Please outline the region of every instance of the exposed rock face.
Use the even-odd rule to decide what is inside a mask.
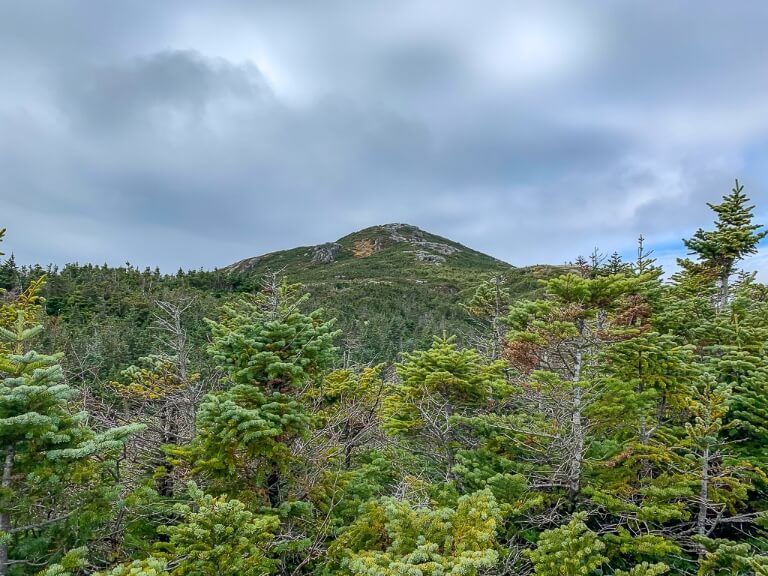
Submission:
[[[383,225],[380,227],[389,234],[390,239],[396,242],[403,242],[414,243],[423,240],[424,232],[417,227],[405,224],[394,223]]]
[[[462,251],[460,249],[445,243],[422,241],[424,242],[417,242],[416,244],[421,247],[443,255],[448,256]]]
[[[368,257],[381,250],[382,246],[381,242],[381,238],[376,238],[375,240],[365,239],[356,241],[353,250],[355,257],[362,258]]]
[[[242,272],[249,270],[257,265],[263,258],[263,256],[259,256],[257,257],[253,257],[242,260],[223,268],[223,270],[233,273]]]
[[[416,259],[419,261],[434,264],[442,264],[446,262],[445,256],[440,255],[427,252],[419,250],[415,252]]]
[[[425,233],[417,227],[405,224],[388,224],[380,227],[388,233],[390,240],[396,242],[404,242],[419,248],[415,253],[417,260],[430,263],[444,263],[446,260],[445,256],[449,256],[456,253],[461,252],[461,249],[446,243],[425,240]]]
[[[312,248],[312,263],[318,263],[327,264],[335,261],[342,248],[342,245],[334,242],[330,242],[316,246]]]

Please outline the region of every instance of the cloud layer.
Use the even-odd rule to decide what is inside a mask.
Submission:
[[[762,160],[768,145],[768,42],[762,29],[768,13],[765,2],[720,3],[684,1],[663,3],[447,1],[329,2],[67,2],[0,2],[0,73],[5,88],[0,94],[0,225],[10,227],[8,245],[22,262],[127,261],[166,269],[212,267],[271,250],[332,240],[357,228],[393,221],[408,222],[460,241],[515,264],[566,261],[595,247],[630,252],[639,232],[665,250],[710,218],[704,203],[727,193],[735,176],[745,182],[761,216],[768,217],[768,173]]]

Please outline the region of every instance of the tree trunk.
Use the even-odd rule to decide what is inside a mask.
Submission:
[[[638,433],[639,441],[645,452],[650,442],[651,434],[647,419],[646,414],[642,414],[640,420]],[[637,374],[639,382],[636,391],[641,396],[645,391],[645,387],[643,378],[642,359],[642,352],[638,353]],[[640,474],[640,478],[647,478],[651,476],[652,472],[651,463],[645,455],[641,461]]]
[[[273,509],[279,507],[281,500],[280,490],[281,480],[280,474],[276,464],[272,468],[266,479],[267,489],[267,494],[270,505]]]
[[[729,284],[730,272],[730,267],[726,267],[723,271],[721,275],[721,284],[720,291],[719,304],[718,311],[723,311],[727,305],[730,296],[729,292],[730,288]]]
[[[6,452],[3,469],[2,480],[2,487],[4,491],[9,490],[11,486],[13,469],[13,463],[15,455],[14,447],[9,447]],[[0,545],[0,576],[4,576],[7,574],[9,565],[9,550],[7,542]],[[7,533],[11,530],[11,521],[9,509],[3,509],[0,513],[0,531]]]
[[[706,523],[709,506],[708,495],[708,487],[710,478],[709,473],[709,468],[710,450],[708,445],[704,450],[702,457],[700,476],[699,508],[697,517],[696,528],[696,533],[701,536],[706,536]],[[700,545],[699,554],[700,558],[704,553],[703,549]]]
[[[165,400],[165,404],[160,411],[160,424],[162,436],[162,444],[167,445],[176,444],[178,440],[176,417],[172,406],[169,400]],[[174,492],[173,473],[174,465],[170,462],[168,454],[161,454],[160,466],[162,471],[156,482],[156,486],[159,494],[165,497],[172,497]]]
[[[568,497],[572,508],[580,491],[584,445],[584,430],[582,418],[582,390],[580,384],[580,377],[582,366],[582,351],[578,350],[575,355],[575,362],[573,372],[573,380],[574,386],[572,402],[571,425],[571,452],[568,465]]]

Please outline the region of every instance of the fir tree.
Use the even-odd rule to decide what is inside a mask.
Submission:
[[[112,381],[111,385],[124,401],[123,406],[133,414],[147,426],[147,432],[153,438],[140,442],[146,446],[144,452],[149,455],[148,463],[155,476],[157,493],[165,497],[172,497],[174,489],[173,462],[166,450],[178,444],[179,414],[181,410],[182,392],[195,382],[196,375],[189,375],[185,381],[179,372],[176,358],[168,355],[154,355],[140,358],[138,363],[127,368],[121,372],[121,381]]]
[[[477,287],[473,296],[463,307],[478,324],[478,330],[476,346],[493,360],[499,359],[502,353],[505,333],[504,318],[508,313],[510,302],[509,290],[505,284],[505,279],[499,275],[484,282]]]
[[[307,314],[300,311],[308,296],[299,295],[298,286],[273,282],[252,300],[242,300],[224,309],[224,318],[219,322],[210,322],[213,334],[210,352],[227,378],[230,387],[225,391],[207,396],[199,409],[197,421],[198,435],[191,447],[198,471],[212,473],[220,482],[250,485],[250,489],[264,487],[270,505],[276,508],[283,500],[281,471],[288,466],[291,455],[291,441],[309,431],[310,417],[301,400],[302,388],[311,378],[318,377],[333,359],[333,321],[324,321],[320,310]]]
[[[607,275],[616,275],[626,273],[631,270],[631,265],[623,261],[621,255],[617,252],[613,252],[602,267],[602,271]]]
[[[173,525],[160,527],[160,532],[166,536],[166,541],[157,541],[152,556],[117,566],[105,573],[100,572],[95,576],[192,576],[214,574],[226,576],[265,576],[276,572],[277,562],[270,555],[280,522],[277,516],[254,514],[240,501],[223,496],[217,497],[204,494],[193,482],[189,487],[191,502],[175,505],[175,517],[181,521]]]
[[[21,279],[20,273],[13,254],[4,262],[0,266],[0,289],[21,291],[20,281]],[[0,253],[0,257],[4,254]]]
[[[720,523],[730,521],[728,512],[735,512],[747,500],[750,483],[749,476],[745,474],[745,466],[729,454],[724,433],[726,429],[725,418],[729,408],[731,389],[726,385],[717,383],[710,374],[704,373],[699,385],[694,389],[689,407],[694,419],[686,424],[684,435],[676,448],[679,459],[674,469],[690,476],[696,495],[692,498],[694,523],[693,532],[700,537],[708,537],[715,531]]]
[[[734,449],[765,469],[768,464],[768,459],[760,448],[768,444],[768,365],[765,354],[768,343],[768,305],[753,297],[753,282],[749,282],[736,288],[732,303],[727,313],[720,314],[708,321],[700,320],[700,344],[703,354],[702,361],[706,362],[710,371],[722,384],[730,386],[732,390],[730,409],[725,419],[730,437],[736,440]]]
[[[403,361],[397,367],[397,372],[401,380],[384,399],[381,412],[384,429],[392,434],[411,441],[411,446],[435,465],[445,479],[452,480],[456,454],[460,446],[458,439],[461,432],[460,419],[471,416],[484,407],[492,397],[503,392],[505,385],[501,361],[490,362],[471,349],[459,349],[451,338],[437,338],[430,349],[403,355]]]
[[[705,551],[699,566],[698,574],[702,576],[724,576],[748,574],[753,574],[757,576],[768,576],[768,555],[756,553],[752,546],[746,542],[736,543],[726,540],[700,537],[696,539]]]
[[[63,373],[59,362],[61,355],[52,356],[24,350],[30,341],[42,331],[40,326],[30,327],[21,310],[13,330],[0,327],[0,336],[14,352],[0,355],[0,448],[3,458],[2,489],[0,501],[0,528],[4,536],[0,544],[0,574],[8,574],[12,567],[38,563],[59,553],[57,539],[61,536],[62,525],[78,526],[78,517],[105,515],[110,487],[104,475],[110,457],[122,448],[127,437],[138,430],[138,426],[128,426],[95,433],[85,425],[85,414],[77,414],[72,409],[72,402],[77,392],[63,382]],[[79,539],[86,537],[91,527],[80,526]],[[96,458],[107,461],[99,465]]]
[[[574,515],[569,523],[556,529],[546,531],[542,533],[535,549],[529,552],[529,556],[534,566],[534,573],[539,576],[586,576],[593,573],[609,560],[603,554],[605,547],[596,534],[585,525],[586,513],[579,513]]]
[[[194,576],[200,574],[215,574],[225,576],[263,576],[275,572],[276,562],[268,555],[280,523],[278,517],[273,515],[258,515],[248,510],[242,502],[224,497],[215,497],[194,491],[193,506],[184,505],[178,508],[184,522],[162,530],[168,535],[168,544],[158,544],[160,555],[166,559],[171,567],[169,571],[172,576]]]
[[[513,307],[507,320],[510,327],[506,356],[513,368],[519,372],[517,401],[518,417],[514,417],[510,427],[514,441],[526,444],[531,451],[528,456],[547,464],[539,471],[552,477],[536,479],[538,484],[566,488],[571,508],[581,491],[585,457],[589,448],[587,410],[600,396],[602,389],[599,366],[601,356],[613,343],[636,333],[647,312],[633,297],[642,287],[641,279],[620,275],[584,278],[571,273],[546,282],[546,295],[543,300],[521,302]]]
[[[725,196],[720,204],[707,204],[717,214],[714,231],[699,229],[692,238],[684,241],[685,246],[697,257],[702,268],[696,269],[688,265],[683,266],[690,271],[705,275],[710,272],[719,283],[719,290],[717,308],[721,310],[728,304],[730,297],[730,279],[734,272],[736,264],[746,256],[756,253],[758,243],[767,235],[768,231],[759,231],[763,226],[753,224],[753,206],[748,205],[749,200],[743,192],[743,186],[736,180],[735,185],[730,194]]]
[[[625,477],[621,482],[623,486],[636,475],[646,477],[653,474],[654,461],[659,458],[655,439],[680,412],[686,409],[692,383],[698,374],[691,366],[694,360],[693,350],[688,346],[683,345],[672,335],[655,332],[645,332],[616,343],[607,350],[601,360],[605,365],[602,378],[603,390],[589,413],[594,417],[617,444],[614,466],[617,471],[629,473],[630,479]]]
[[[93,576],[169,576],[166,561],[156,557],[151,557],[141,560],[136,560],[129,563],[120,565],[107,572],[97,572]],[[51,574],[45,574],[45,576],[70,576],[70,572],[61,573],[55,572]]]
[[[385,366],[380,364],[372,367],[366,367],[358,372],[348,369],[334,371],[326,375],[319,387],[309,392],[320,401],[319,405],[315,402],[318,426],[323,428],[326,434],[338,439],[343,455],[343,464],[345,469],[350,469],[355,451],[375,442],[380,433],[380,427],[377,413],[387,385],[382,375]]]
[[[155,478],[156,491],[163,497],[173,497],[175,477],[173,461],[169,453],[181,443],[181,428],[192,421],[197,405],[196,399],[204,385],[201,381],[201,374],[191,370],[187,329],[182,321],[185,314],[193,305],[193,300],[183,296],[175,302],[160,300],[155,303],[156,353],[138,358],[138,362],[122,371],[119,380],[110,382],[110,386],[122,399],[126,418],[143,422],[147,427],[144,433],[135,442],[145,456]]]

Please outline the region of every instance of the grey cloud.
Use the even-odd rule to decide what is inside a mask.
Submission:
[[[560,262],[593,248],[629,250],[640,231],[662,243],[674,241],[710,219],[703,203],[727,192],[733,177],[742,174],[755,201],[764,203],[768,174],[760,167],[768,130],[768,107],[762,108],[764,38],[758,31],[766,9],[756,1],[725,10],[709,3],[585,3],[576,14],[568,3],[486,1],[469,5],[457,2],[288,3],[264,2],[157,3],[137,2],[113,7],[85,0],[68,5],[35,1],[0,5],[0,48],[11,56],[0,63],[0,74],[14,81],[0,98],[0,224],[11,227],[10,246],[25,261],[104,260],[176,267],[211,267],[270,250],[331,240],[356,228],[388,221],[407,221],[474,246],[513,263]],[[46,223],[47,243],[26,230],[35,217]],[[483,62],[490,39],[500,52],[492,67]]]
[[[62,96],[64,113],[85,125],[85,129],[93,129],[111,134],[129,127],[140,130],[150,128],[152,123],[158,123],[162,129],[180,122],[199,122],[206,113],[206,108],[226,100],[251,102],[271,98],[271,91],[256,66],[248,63],[238,66],[221,59],[205,59],[193,51],[164,51],[117,66],[88,69],[65,79]]]

